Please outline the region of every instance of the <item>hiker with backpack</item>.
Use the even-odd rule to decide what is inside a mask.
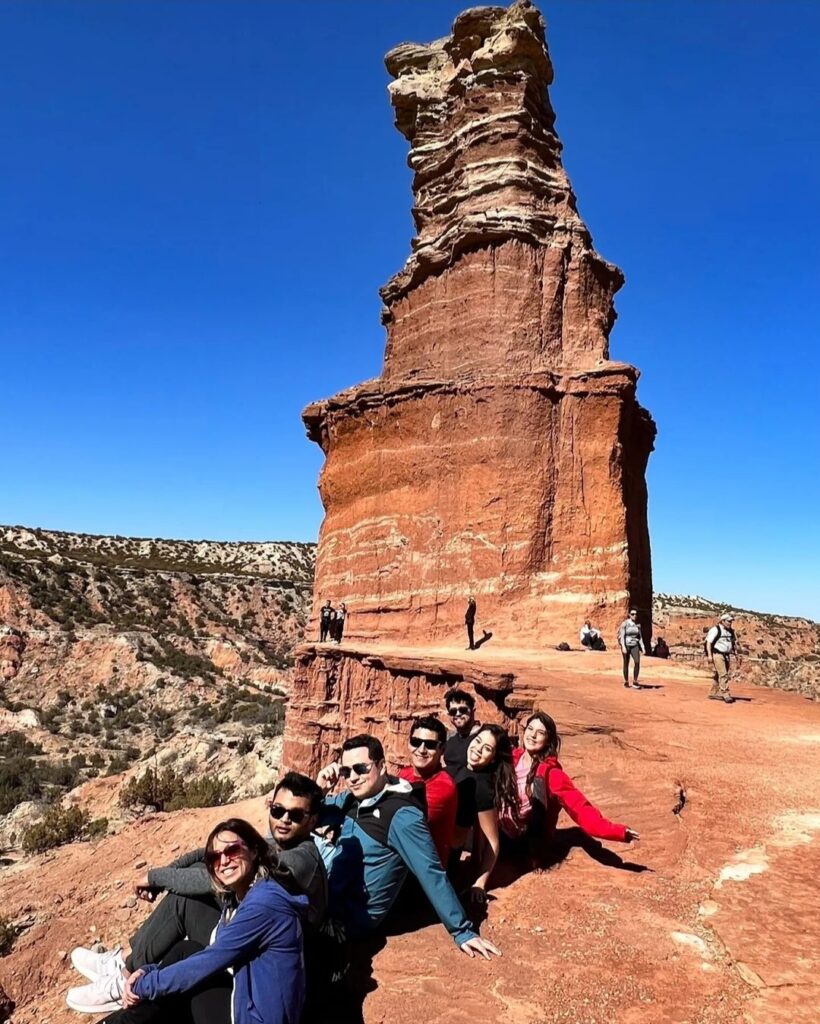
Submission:
[[[706,635],[704,645],[705,653],[712,666],[713,672],[713,683],[708,699],[721,700],[727,703],[734,703],[735,699],[729,692],[730,659],[737,654],[736,636],[732,626],[733,616],[728,612],[721,615],[717,624],[711,627]]]
[[[561,810],[565,810],[577,825],[589,836],[598,839],[628,843],[638,840],[641,836],[634,830],[606,819],[575,786],[558,761],[561,742],[554,719],[544,712],[536,711],[526,719],[521,746],[515,748],[512,754],[518,793],[518,815],[502,814],[500,824],[505,841],[501,851],[511,853],[522,852],[529,855],[531,863],[539,867],[547,860],[550,845],[555,836],[557,820]]]

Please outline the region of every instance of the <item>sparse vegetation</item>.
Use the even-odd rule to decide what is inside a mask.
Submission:
[[[24,830],[22,838],[22,849],[29,854],[39,853],[82,838],[90,823],[88,813],[77,806],[65,807],[56,804],[48,810],[42,821]]]
[[[129,809],[152,806],[161,811],[166,810],[171,811],[187,808],[222,805],[229,801],[233,793],[233,785],[229,780],[213,775],[204,775],[190,780],[169,767],[160,772],[153,768],[148,768],[141,775],[136,775],[122,788],[119,799],[121,806]]]

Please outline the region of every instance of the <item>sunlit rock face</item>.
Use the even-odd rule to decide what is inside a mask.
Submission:
[[[386,55],[397,127],[410,143],[416,233],[406,265],[382,289],[387,340],[382,376],[305,409],[307,433],[327,455],[319,486],[326,513],[318,548],[312,627],[323,600],[345,601],[351,613],[346,632],[352,642],[386,641],[408,646],[460,638],[466,596],[476,595],[479,624],[505,643],[527,646],[573,639],[588,617],[611,636],[631,603],[641,609],[648,634],[651,603],[651,565],[646,510],[645,470],[655,435],[653,420],[636,400],[637,369],[608,359],[608,336],[615,319],[613,296],[624,280],[619,269],[596,254],[563,165],[548,88],[553,76],[541,14],[527,1],[506,8],[476,8],[459,16],[449,37],[427,45],[403,44]]]

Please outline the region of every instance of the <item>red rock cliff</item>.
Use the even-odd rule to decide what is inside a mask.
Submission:
[[[347,631],[350,640],[415,644],[460,636],[467,594],[478,598],[478,623],[508,643],[535,644],[574,638],[580,623],[589,616],[611,635],[631,602],[641,609],[650,628],[651,575],[644,475],[656,428],[636,399],[637,370],[608,359],[608,335],[614,321],[613,297],[624,278],[594,251],[564,168],[547,89],[553,77],[540,13],[526,0],[507,8],[478,8],[460,15],[450,37],[427,45],[403,44],[386,56],[397,126],[411,144],[416,235],[407,264],[382,290],[387,339],[383,376],[305,409],[307,432],[326,452],[319,486],[326,513],[318,546],[313,621],[323,599],[344,600],[352,612]]]

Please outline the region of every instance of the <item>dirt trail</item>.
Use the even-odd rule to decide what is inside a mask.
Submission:
[[[820,995],[820,902],[816,880],[820,871],[820,707],[794,695],[751,687],[735,691],[747,699],[730,706],[708,701],[702,674],[647,659],[643,680],[656,688],[634,693],[619,686],[615,656],[535,654],[485,652],[488,669],[506,665],[517,673],[516,693],[528,693],[555,717],[564,736],[563,765],[595,804],[641,833],[641,842],[632,847],[581,842],[569,819],[560,819],[568,855],[548,873],[526,875],[495,891],[483,932],[503,949],[503,959],[488,963],[470,961],[457,951],[439,925],[389,939],[374,961],[375,989],[364,1003],[367,1023],[413,1024],[432,1015],[444,1024],[495,1022],[598,1024],[814,1024]],[[0,898],[5,916],[31,915],[35,922],[0,965],[0,984],[18,1001],[17,1024],[61,1024],[80,1019],[62,1007],[63,992],[74,980],[66,955],[76,942],[124,939],[143,917],[144,905],[128,906],[135,862],[161,863],[194,844],[222,814],[222,809],[153,816],[94,846],[81,843],[0,873]],[[264,814],[261,799],[237,805],[236,810],[261,824]],[[433,652],[452,660],[456,651]]]

